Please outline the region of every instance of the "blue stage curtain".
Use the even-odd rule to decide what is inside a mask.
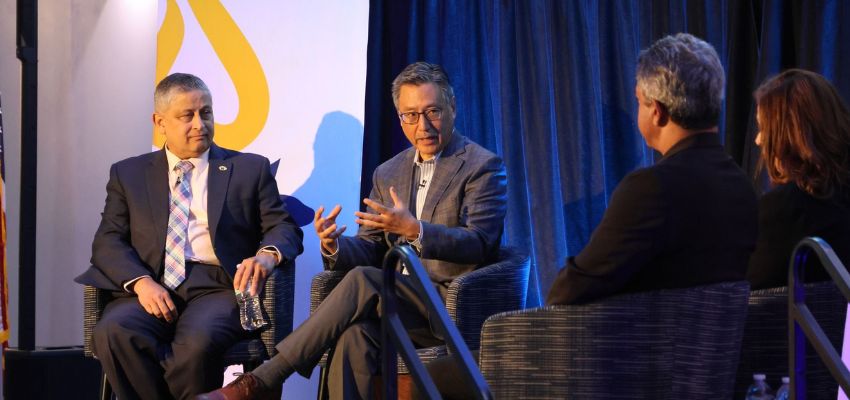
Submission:
[[[533,260],[528,297],[529,307],[540,303],[567,256],[578,254],[601,219],[612,191],[627,172],[653,163],[657,155],[645,145],[636,126],[635,65],[639,51],[666,34],[689,31],[714,45],[727,71],[727,100],[720,127],[727,151],[752,174],[755,158],[752,92],[765,77],[794,65],[822,72],[836,83],[848,99],[850,92],[850,35],[845,21],[850,21],[850,7],[845,1],[740,1],[734,0],[682,1],[611,0],[451,1],[429,0],[391,1],[372,0],[370,10],[362,192],[366,197],[371,186],[371,173],[376,166],[409,145],[401,131],[390,94],[390,82],[402,68],[413,61],[423,60],[444,65],[456,91],[458,113],[456,125],[460,132],[503,157],[508,170],[509,200],[504,242],[527,249]]]

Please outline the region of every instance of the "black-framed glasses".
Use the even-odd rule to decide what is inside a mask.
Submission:
[[[435,121],[440,119],[442,115],[442,109],[438,108],[431,108],[433,109],[428,109],[423,112],[407,112],[399,114],[401,121],[406,124],[417,124],[419,121],[420,115],[424,115],[427,120],[431,121]]]

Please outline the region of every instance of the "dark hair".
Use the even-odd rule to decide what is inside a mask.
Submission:
[[[210,94],[209,90],[203,81],[198,77],[194,75],[186,73],[174,73],[165,77],[157,84],[154,95],[155,111],[162,111],[167,108],[175,91],[180,92],[185,92],[193,90],[199,90]]]
[[[453,89],[447,74],[440,65],[420,61],[409,65],[403,69],[393,81],[391,89],[394,104],[397,110],[401,86],[406,84],[421,85],[427,83],[434,83],[440,89],[442,100],[444,105],[449,106],[454,95]]]
[[[804,191],[816,197],[830,197],[850,182],[850,113],[847,106],[833,86],[822,76],[816,73],[799,69],[790,69],[764,82],[754,93],[759,115],[759,127],[761,134],[761,158],[758,169],[766,169],[772,182],[777,183],[793,182]]]

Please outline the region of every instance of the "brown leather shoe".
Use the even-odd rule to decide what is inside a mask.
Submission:
[[[274,390],[269,388],[253,375],[249,373],[245,373],[229,384],[222,388],[208,393],[197,396],[195,400],[281,400],[281,386]]]

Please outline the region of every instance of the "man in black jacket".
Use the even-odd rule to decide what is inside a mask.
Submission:
[[[703,285],[717,282],[744,280],[749,257],[755,246],[757,230],[757,201],[752,185],[746,175],[725,152],[719,140],[717,124],[722,104],[725,76],[716,52],[709,44],[689,34],[679,34],[663,38],[641,53],[638,60],[636,94],[638,109],[638,127],[648,146],[664,155],[654,166],[632,172],[621,181],[612,196],[605,214],[586,247],[576,257],[570,257],[549,290],[545,304],[579,304],[622,293]],[[452,358],[444,358],[428,364],[428,369],[444,398],[472,398]]]
[[[577,256],[568,258],[566,267],[560,271],[546,298],[546,304],[572,304],[588,302],[614,294],[669,288],[677,288],[744,279],[750,254],[754,248],[757,231],[757,200],[750,180],[724,151],[719,139],[717,124],[721,108],[725,83],[724,71],[712,46],[690,34],[680,34],[663,38],[641,53],[638,60],[636,94],[638,109],[638,127],[648,146],[664,155],[654,166],[632,172],[621,181],[612,196],[605,214],[586,247]]]

